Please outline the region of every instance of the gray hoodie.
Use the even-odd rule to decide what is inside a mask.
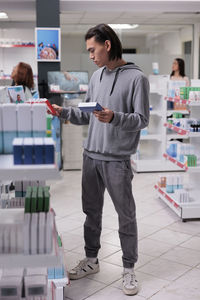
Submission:
[[[136,152],[140,136],[140,130],[148,125],[149,119],[149,84],[147,79],[140,69],[134,63],[127,63],[127,64],[110,71],[107,67],[101,68],[94,72],[91,78],[88,91],[86,97],[87,102],[94,101],[114,112],[114,117],[111,123],[102,123],[91,113],[82,112],[77,108],[70,107],[68,108],[63,108],[61,117],[68,120],[73,124],[82,125],[89,124],[88,132],[88,136],[84,143],[85,154],[93,158],[103,160],[121,160],[130,159],[130,155]]]

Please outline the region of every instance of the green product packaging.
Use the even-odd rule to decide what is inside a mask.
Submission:
[[[44,212],[48,212],[49,211],[50,199],[49,187],[44,187]]]
[[[38,198],[37,205],[38,203],[37,208],[37,212],[43,212],[44,210],[44,201],[43,197],[44,199],[43,194],[43,189],[44,188],[40,187],[38,189]]]
[[[31,211],[31,195],[32,191],[31,187],[27,187],[25,201],[25,213],[30,213]]]
[[[52,116],[51,115],[47,115],[47,130],[51,130],[52,128],[51,129]]]
[[[31,202],[31,213],[36,213],[37,211],[37,192],[33,191],[32,193]]]
[[[58,246],[61,247],[62,247],[62,241],[60,236],[58,235],[57,239],[58,243]]]

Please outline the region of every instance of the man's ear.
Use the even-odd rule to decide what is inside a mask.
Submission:
[[[111,44],[110,40],[106,40],[105,43],[106,50],[109,52],[111,48]]]

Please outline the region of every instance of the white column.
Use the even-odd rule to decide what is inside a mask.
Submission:
[[[193,79],[198,79],[199,77],[199,46],[200,30],[200,24],[198,23],[196,24],[194,24],[193,29],[193,54],[192,52],[193,58]]]

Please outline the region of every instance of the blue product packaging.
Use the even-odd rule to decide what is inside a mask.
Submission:
[[[46,131],[33,131],[32,134],[33,137],[40,137],[45,138],[46,136]]]
[[[3,152],[3,133],[4,132],[0,131],[0,154],[4,153]]]
[[[21,138],[15,138],[13,141],[13,152],[14,164],[17,165],[23,164],[23,139]]]
[[[4,131],[3,134],[3,153],[6,154],[12,154],[13,152],[13,144],[12,144],[15,137],[17,137],[17,132],[15,131]]]
[[[34,138],[34,155],[35,161],[34,159],[35,164],[44,164],[44,146],[43,139],[41,138]]]
[[[45,151],[44,152],[44,156],[45,164],[54,164],[54,142],[52,138],[44,138],[44,147]]]
[[[33,139],[31,138],[24,138],[23,142],[24,154],[24,164],[33,164]]]
[[[48,268],[48,279],[55,279],[55,275],[54,268]]]
[[[56,279],[60,279],[64,277],[63,271],[63,267],[62,266],[60,267],[56,267],[55,270],[55,277]]]
[[[27,137],[32,137],[32,132],[30,131],[18,131],[18,137],[24,138]]]
[[[56,153],[55,152],[56,157],[56,161],[59,169],[61,168],[61,139],[60,134],[61,136],[60,127],[60,120],[59,118],[54,116],[52,119],[52,137],[54,141],[55,145],[55,149]]]

